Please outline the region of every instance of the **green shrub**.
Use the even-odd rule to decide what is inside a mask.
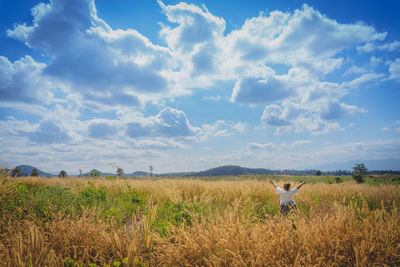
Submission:
[[[359,173],[355,173],[354,172],[353,177],[357,182],[358,183],[363,183],[365,182],[364,175],[363,175]]]
[[[168,199],[158,207],[157,211],[156,218],[152,224],[153,229],[159,233],[163,236],[168,232],[169,224],[171,224],[175,226],[179,226],[183,224],[190,226],[192,225],[193,221],[192,215],[196,213],[200,215],[203,211],[203,209],[199,203],[193,202],[182,202],[174,203]]]
[[[343,179],[341,177],[337,176],[335,178],[335,182],[338,183],[342,183],[343,181]]]
[[[100,202],[105,202],[107,197],[105,189],[102,188],[98,189],[93,188],[89,187],[89,188],[84,189],[81,193],[79,197],[80,203],[87,206],[91,206]]]

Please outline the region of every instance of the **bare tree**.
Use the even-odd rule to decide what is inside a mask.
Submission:
[[[150,175],[151,178],[153,175],[153,167],[151,164],[149,167]]]

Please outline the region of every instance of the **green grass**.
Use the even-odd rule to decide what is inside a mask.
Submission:
[[[66,216],[73,215],[80,215],[83,208],[97,210],[102,220],[113,220],[118,223],[122,223],[128,220],[137,210],[145,209],[147,196],[146,193],[133,189],[126,191],[118,190],[114,192],[107,192],[105,188],[86,187],[81,191],[73,194],[70,189],[58,186],[27,185],[15,183],[10,191],[1,196],[0,207],[3,215],[20,209],[20,216],[27,214],[33,214],[39,219],[46,220],[50,220],[59,213]]]

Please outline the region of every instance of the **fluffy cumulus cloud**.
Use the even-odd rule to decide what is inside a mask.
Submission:
[[[76,113],[83,107],[98,112],[99,108],[118,111],[128,108],[144,108],[146,103],[178,97],[200,88],[208,88],[220,81],[228,81],[234,83],[230,100],[234,104],[265,105],[264,113],[260,115],[262,125],[276,128],[278,132],[294,131],[301,132],[322,133],[342,129],[337,120],[367,110],[342,101],[343,97],[350,91],[366,84],[383,80],[385,75],[361,68],[351,60],[353,55],[378,51],[394,52],[399,46],[399,41],[385,43],[387,33],[376,31],[374,27],[362,23],[344,24],[328,17],[306,4],[292,12],[275,11],[247,19],[241,27],[227,33],[225,19],[212,14],[207,8],[184,3],[166,5],[159,0],[160,7],[168,22],[161,25],[160,36],[164,41],[163,45],[155,44],[135,29],[113,29],[98,16],[94,0],[52,0],[48,4],[40,3],[32,9],[33,22],[20,23],[7,31],[9,37],[22,41],[29,47],[38,51],[46,58],[46,63],[40,63],[28,55],[11,63],[6,57],[0,57],[0,102],[49,103],[56,101],[60,105],[71,105],[64,102],[73,99]],[[192,126],[183,111],[163,107],[158,115],[136,120],[123,120],[115,117],[113,121],[101,120],[85,122],[86,131],[75,132],[94,139],[109,138],[119,138],[124,134],[131,139],[160,138],[203,140],[205,136],[221,136],[235,131],[239,132],[245,128],[243,124],[235,122],[217,121],[206,125]],[[391,80],[399,81],[399,59],[388,63]],[[39,128],[37,137],[29,138],[37,141],[47,130]],[[371,57],[371,64],[377,64],[383,60],[375,56]],[[337,72],[342,73],[346,80],[331,78],[340,76]],[[62,93],[64,100],[56,97],[58,91]],[[57,125],[53,125],[56,132],[63,132]],[[48,138],[58,141],[67,139]]]
[[[267,17],[264,13],[257,17],[247,20],[241,28],[231,33],[227,36],[229,46],[232,50],[231,54],[236,56],[236,60],[248,62],[274,62],[291,66],[301,64],[308,64],[310,68],[322,72],[327,72],[341,65],[342,59],[334,57],[346,49],[354,49],[361,45],[371,42],[379,42],[385,38],[386,33],[378,33],[371,27],[361,24],[341,24],[334,20],[328,18],[310,6],[304,5],[301,9],[297,9],[292,13],[286,13],[278,11],[271,12]]]
[[[185,3],[181,3],[173,6],[172,5],[166,6],[160,0],[159,2],[169,21],[173,23],[177,23],[178,27],[170,27],[166,26],[162,29],[161,33],[167,41],[168,44],[173,50],[187,52],[191,53],[196,45],[211,43],[218,37],[222,35],[225,29],[225,22],[224,20],[213,15],[204,7],[204,10],[194,5],[190,5]]]
[[[49,87],[50,83],[46,78],[42,76],[43,69],[45,68],[45,64],[35,62],[30,56],[26,56],[14,62],[10,62],[6,57],[0,56],[0,102],[21,102],[30,104],[35,103],[46,103],[49,99],[49,91],[45,90],[37,90],[43,86]]]
[[[149,137],[167,137],[176,138],[194,136],[199,129],[191,126],[187,118],[185,113],[182,111],[170,108],[165,108],[158,115],[146,119],[142,122],[132,122],[127,124],[127,128],[126,132],[128,136],[132,138]]]
[[[257,104],[268,104],[261,118],[262,123],[267,126],[276,127],[278,132],[291,130],[321,133],[341,129],[335,120],[360,112],[364,113],[365,109],[344,103],[340,100],[350,90],[370,82],[378,81],[383,78],[384,74],[361,72],[359,76],[345,82],[339,80],[330,82],[324,81],[324,77],[328,74],[341,69],[345,61],[342,57],[342,52],[356,53],[360,47],[367,45],[391,48],[397,44],[390,45],[382,43],[386,37],[386,33],[379,33],[372,27],[362,24],[342,24],[327,17],[311,7],[306,5],[301,8],[291,13],[285,13],[278,11],[272,12],[268,15],[262,14],[258,17],[247,20],[241,28],[232,32],[226,37],[229,54],[233,56],[229,64],[239,73],[243,73],[237,81],[233,89],[231,101],[236,103]],[[275,64],[285,65],[288,69],[286,74],[277,75],[274,71]],[[262,71],[264,75],[253,75]],[[361,69],[354,65],[352,69]],[[392,69],[395,73],[395,62]]]
[[[46,66],[41,68],[43,73],[70,86],[70,90],[79,92],[85,99],[98,102],[104,105],[119,105],[136,106],[140,104],[140,95],[154,94],[168,90],[168,81],[161,73],[164,68],[168,55],[167,49],[154,45],[150,41],[135,30],[113,30],[103,21],[97,17],[94,1],[71,0],[67,1],[55,0],[47,4],[41,3],[32,9],[33,18],[33,24],[29,26],[22,24],[16,25],[14,29],[8,30],[8,36],[24,41],[27,46],[41,51],[51,59]]]
[[[272,102],[280,100],[290,96],[294,93],[289,89],[288,89],[286,84],[280,78],[270,74],[265,76],[258,76],[243,77],[238,80],[235,85],[233,89],[231,100],[233,102],[245,103],[250,104],[255,104]]]
[[[22,134],[28,137],[31,142],[42,144],[52,144],[67,143],[70,139],[70,137],[67,132],[54,122],[52,121],[42,121],[39,125],[37,129],[35,131],[23,133]]]
[[[159,3],[170,24],[166,25],[162,24],[162,28],[159,35],[164,39],[173,58],[171,65],[174,69],[169,71],[168,74],[172,81],[175,93],[183,92],[192,88],[207,87],[211,86],[215,80],[226,78],[220,73],[223,72],[222,55],[224,48],[221,42],[224,38],[225,26],[225,20],[210,13],[205,6],[200,7],[182,2],[176,5],[164,5],[160,0]]]
[[[348,91],[357,88],[369,82],[376,82],[383,78],[383,74],[367,73],[363,73],[353,80],[339,83],[321,81],[318,76],[306,69],[298,67],[293,67],[288,72],[288,74],[279,76],[280,80],[285,82],[286,88],[292,88],[290,92],[288,89],[280,91],[288,94],[275,104],[271,104],[267,105],[261,118],[262,123],[266,126],[276,127],[278,132],[285,132],[294,129],[299,132],[324,133],[341,129],[335,120],[347,117],[360,112],[365,112],[365,109],[352,105],[341,102],[341,98],[346,95]]]
[[[293,129],[297,132],[310,132],[313,134],[327,133],[333,130],[339,130],[341,129],[339,125],[335,120],[360,112],[365,112],[365,110],[352,105],[348,105],[344,103],[343,103],[325,99],[305,104],[290,101],[286,101],[279,105],[274,104],[266,106],[261,118],[263,125],[277,127],[277,133],[289,131]]]
[[[227,121],[219,120],[212,124],[205,124],[198,127],[192,126],[187,118],[186,114],[182,111],[171,108],[166,108],[159,112],[156,116],[152,116],[135,121],[127,123],[126,128],[126,133],[130,138],[135,139],[160,138],[166,138],[178,140],[191,140],[204,141],[210,138],[220,136],[228,136],[238,132],[244,132],[246,129],[246,124],[239,122],[236,123]]]

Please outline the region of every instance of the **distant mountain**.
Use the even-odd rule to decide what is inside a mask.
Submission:
[[[132,177],[147,177],[151,175],[147,172],[141,171],[134,171],[136,172],[128,173],[124,173],[123,176]],[[96,169],[92,169],[92,170],[86,173],[83,173],[82,176],[89,176],[91,172],[96,172],[100,174],[100,176],[115,176],[118,174],[114,173],[110,173],[102,172]]]
[[[255,169],[242,167],[234,165],[225,165],[227,166],[222,166],[214,168],[204,171],[197,172],[190,174],[193,176],[231,176],[231,175],[235,176],[240,175],[261,174],[270,174],[274,171],[272,171],[268,169],[260,169],[262,168]]]
[[[37,169],[41,177],[51,177],[54,175],[45,172],[39,169],[29,165],[19,165],[15,167],[21,169],[21,176],[30,176],[32,173],[33,169]]]
[[[294,176],[298,175],[302,176],[303,175],[316,175],[316,169],[294,170],[295,169],[285,170],[274,170],[262,168],[249,168],[233,165],[225,165],[227,166],[222,166],[210,169],[205,171],[195,172],[189,173],[190,176],[227,176],[250,175],[266,175],[270,174],[275,175],[294,175]]]
[[[329,163],[327,164],[313,166],[309,167],[313,169],[318,169],[322,171],[345,170],[352,170],[353,166],[357,164],[363,163],[368,169],[369,170],[387,170],[400,171],[400,159],[384,159],[380,160],[355,160],[344,162]]]
[[[124,176],[135,177],[149,177],[150,175],[150,173],[143,171],[134,171],[136,172],[124,174]]]

